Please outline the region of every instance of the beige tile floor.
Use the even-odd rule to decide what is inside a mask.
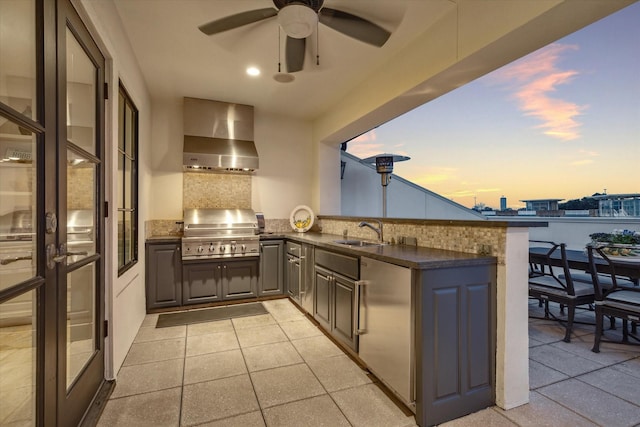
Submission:
[[[270,314],[193,325],[156,329],[157,314],[147,316],[118,375],[116,386],[99,421],[99,426],[343,426],[415,426],[414,418],[403,413],[372,381],[361,369],[336,346],[287,299],[263,302]],[[477,426],[640,426],[640,347],[604,343],[600,354],[591,353],[593,325],[577,325],[571,344],[562,342],[563,328],[555,322],[531,319],[530,324],[530,404],[507,411],[495,407],[443,424],[448,427]],[[539,314],[538,304],[531,302],[530,314]],[[579,315],[582,320],[590,320],[591,313]]]

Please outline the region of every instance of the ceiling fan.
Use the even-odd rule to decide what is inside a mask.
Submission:
[[[198,27],[205,35],[213,35],[276,16],[279,24],[287,36],[286,40],[285,55],[286,66],[289,73],[300,71],[303,67],[306,44],[306,38],[313,33],[314,29],[319,22],[343,34],[366,43],[379,47],[384,45],[391,33],[374,23],[350,13],[334,9],[323,7],[324,0],[273,0],[275,7],[251,10],[228,16],[202,25]]]

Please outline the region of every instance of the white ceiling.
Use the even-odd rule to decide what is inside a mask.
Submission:
[[[466,70],[453,67],[447,69],[449,89],[463,84],[490,70],[540,47],[628,4],[629,0],[338,0],[326,0],[324,6],[345,11],[366,18],[391,31],[392,35],[383,47],[379,48],[357,41],[320,24],[318,41],[320,65],[315,64],[315,33],[307,43],[307,56],[303,70],[294,74],[295,80],[289,83],[277,83],[272,77],[277,73],[279,59],[284,70],[284,52],[279,54],[278,24],[275,17],[213,36],[204,35],[197,27],[207,22],[240,12],[274,6],[271,0],[113,0],[120,15],[151,94],[152,98],[177,97],[193,97],[253,105],[258,110],[309,120],[329,114],[343,103],[353,102],[353,97],[363,93],[362,83],[405,59],[408,46],[415,49],[416,41],[427,40],[433,45],[426,49],[434,57],[414,58],[414,62],[437,64],[451,59],[452,51],[471,46],[475,51],[455,52],[455,58],[471,57],[476,51],[484,53],[472,61],[467,61]],[[460,28],[448,28],[458,40],[454,46],[437,49],[442,40],[434,30],[445,15],[457,14]],[[494,27],[509,35],[523,29],[507,43],[498,37],[488,41],[495,45],[494,51],[488,52],[473,31],[479,29],[481,35],[492,32]],[[257,78],[249,77],[244,71],[251,65],[259,67],[263,73]],[[411,87],[425,92],[434,89],[428,85],[419,88],[412,75]],[[397,85],[399,79],[410,79],[399,71],[392,77]],[[372,93],[384,88],[368,87],[367,91]],[[416,104],[429,99],[425,97],[410,102]],[[437,82],[443,82],[443,73],[439,74]],[[413,108],[395,105],[397,110]]]
[[[326,0],[324,6],[349,12],[370,20],[392,32],[392,36],[382,48],[372,46],[346,36],[319,23],[318,47],[321,65],[315,65],[316,34],[308,39],[304,70],[294,73],[295,81],[288,83],[278,83],[272,77],[278,72],[279,52],[279,31],[276,17],[208,37],[198,29],[199,25],[239,12],[273,6],[272,0],[114,0],[153,96],[188,96],[249,104],[261,109],[296,117],[311,118],[320,114],[340,99],[347,90],[394,55],[400,49],[424,30],[452,5],[448,0]],[[257,78],[249,77],[244,71],[251,65],[259,67],[263,73]],[[282,49],[280,61],[284,72],[284,53]]]

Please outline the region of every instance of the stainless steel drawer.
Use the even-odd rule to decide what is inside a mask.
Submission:
[[[336,253],[318,249],[315,250],[315,264],[320,265],[334,272],[355,280],[359,279],[359,260],[358,258]]]
[[[286,242],[286,250],[287,254],[294,255],[292,256],[300,257],[301,253],[301,245],[297,243],[290,242]]]

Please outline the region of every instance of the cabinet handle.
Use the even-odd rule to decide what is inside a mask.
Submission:
[[[361,299],[360,295],[362,287],[367,284],[365,280],[355,281],[355,286],[354,290],[355,294],[355,300],[354,304],[355,308],[353,317],[355,318],[353,322],[354,326],[354,335],[362,335],[367,333],[366,324],[364,320],[366,320],[366,310],[362,307],[360,303]],[[364,316],[361,317],[360,314],[361,310],[364,311]],[[360,320],[364,317],[363,321]]]

